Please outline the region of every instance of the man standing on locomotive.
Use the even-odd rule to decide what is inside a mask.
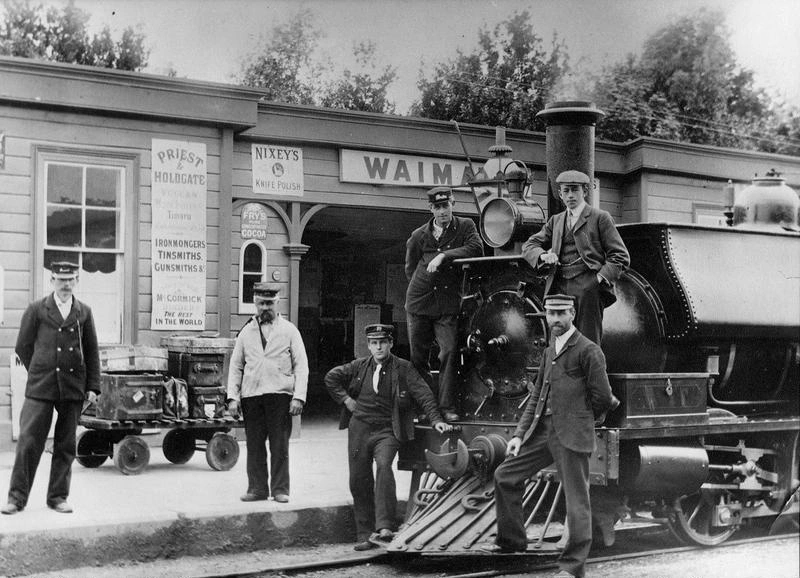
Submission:
[[[599,346],[582,335],[573,324],[575,314],[574,297],[567,295],[547,295],[544,304],[547,323],[553,337],[543,356],[535,384],[519,423],[507,445],[506,459],[494,473],[497,522],[497,541],[484,549],[494,552],[514,552],[527,550],[527,539],[523,515],[522,498],[526,480],[554,461],[565,492],[569,535],[566,545],[559,559],[560,576],[582,576],[592,540],[591,508],[589,494],[589,457],[596,448],[594,426],[604,421],[607,413],[619,404],[611,390],[606,372],[605,358]]]
[[[72,513],[72,507],[67,503],[70,487],[71,469],[76,453],[76,431],[84,399],[93,403],[100,391],[100,370],[99,347],[91,308],[72,295],[78,280],[78,264],[54,261],[51,265],[51,283],[55,291],[43,299],[30,304],[23,315],[15,350],[28,372],[25,397],[20,417],[20,432],[10,484],[7,504],[0,509],[3,514],[14,515],[25,508],[49,431],[54,409],[58,415],[54,432],[53,453],[46,501],[48,507],[59,513]]]
[[[581,333],[595,343],[601,344],[603,309],[616,301],[614,285],[630,263],[629,253],[614,224],[613,218],[608,212],[588,206],[585,200],[589,192],[590,182],[588,175],[578,171],[570,170],[560,173],[556,179],[561,199],[566,206],[566,210],[550,217],[544,227],[526,241],[522,248],[522,255],[532,267],[549,267],[544,294],[559,293],[571,295],[577,299],[577,314],[575,323]]]
[[[454,198],[452,189],[448,187],[436,187],[428,191],[428,204],[433,217],[429,222],[413,231],[406,245],[405,273],[409,283],[406,295],[405,307],[407,315],[411,362],[431,387],[429,356],[434,339],[438,342],[440,367],[438,386],[438,403],[446,421],[455,421],[460,417],[456,411],[455,387],[457,382],[457,317],[460,305],[460,270],[452,264],[453,259],[483,256],[483,245],[474,222],[468,218],[453,216]]]
[[[300,415],[305,404],[309,371],[306,352],[300,332],[293,324],[276,313],[280,286],[260,282],[254,284],[254,302],[257,312],[239,332],[231,358],[227,389],[228,409],[231,414],[237,415],[241,406],[246,435],[248,490],[240,499],[246,502],[265,500],[271,495],[276,502],[288,503],[290,490],[289,467],[289,441],[292,429],[292,416]],[[266,442],[269,442],[270,468],[267,467]]]
[[[391,354],[393,343],[393,325],[373,324],[365,328],[370,355],[331,369],[324,378],[327,389],[334,400],[343,405],[340,422],[340,429],[348,428],[349,485],[353,499],[358,542],[354,548],[358,551],[367,550],[375,546],[369,539],[374,531],[377,539],[391,540],[396,525],[397,501],[396,488],[392,465],[401,443],[414,438],[412,399],[422,407],[434,428],[441,434],[453,428],[443,421],[430,388],[410,363]],[[373,477],[373,460],[376,466],[376,475]]]

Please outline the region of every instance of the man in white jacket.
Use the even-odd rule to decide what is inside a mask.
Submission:
[[[269,499],[270,494],[276,502],[288,503],[290,490],[289,469],[289,443],[292,427],[292,416],[301,414],[306,398],[309,371],[306,353],[300,332],[293,324],[276,313],[280,286],[257,282],[254,286],[254,301],[257,312],[239,332],[231,358],[227,389],[228,409],[232,414],[237,415],[240,409],[245,423],[247,454],[248,490],[240,499],[247,502]],[[269,441],[270,465],[268,470],[266,445]],[[269,469],[273,472],[270,481]]]

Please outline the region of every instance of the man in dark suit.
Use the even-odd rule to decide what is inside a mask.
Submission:
[[[486,547],[489,551],[511,552],[527,550],[527,537],[523,519],[522,500],[525,480],[554,461],[565,491],[569,537],[559,559],[560,575],[582,577],[592,538],[591,511],[589,493],[589,457],[595,449],[594,425],[603,421],[607,412],[620,403],[612,393],[607,376],[604,356],[599,346],[586,338],[572,324],[575,315],[574,298],[568,295],[550,295],[545,298],[546,320],[551,331],[552,340],[543,357],[534,387],[519,423],[506,448],[507,459],[494,471],[497,530],[496,543]]]
[[[454,421],[460,418],[456,411],[455,387],[457,382],[457,317],[460,305],[460,269],[452,264],[454,259],[483,256],[483,245],[473,220],[453,216],[454,196],[450,187],[435,187],[428,192],[429,207],[433,215],[429,222],[413,231],[407,242],[405,273],[409,282],[405,303],[408,325],[411,361],[428,384],[432,385],[429,357],[434,338],[438,344],[440,368],[438,384],[438,403],[446,421]]]
[[[70,486],[71,466],[76,454],[76,430],[84,399],[94,402],[99,391],[100,372],[99,349],[91,308],[73,297],[73,291],[78,279],[78,265],[66,262],[53,262],[51,266],[51,280],[54,292],[43,299],[30,304],[23,315],[15,350],[28,372],[25,397],[20,418],[20,434],[17,444],[15,461],[12,472],[7,504],[0,509],[3,514],[16,514],[25,508],[51,424],[53,411],[58,413],[54,435],[53,452],[47,496],[47,506],[59,513],[69,513],[73,510],[67,502]]]
[[[559,293],[571,295],[577,298],[577,314],[575,323],[582,334],[599,345],[602,334],[603,309],[616,301],[614,285],[630,263],[629,254],[608,212],[588,206],[585,201],[590,185],[589,177],[580,171],[563,171],[556,179],[561,199],[566,206],[566,210],[549,218],[545,226],[537,233],[531,236],[522,247],[522,255],[531,266],[549,268],[544,294]]]
[[[326,387],[334,400],[343,406],[339,429],[348,428],[349,483],[353,499],[358,542],[355,547],[356,551],[366,550],[375,546],[368,538],[376,531],[375,537],[387,541],[392,538],[396,523],[397,497],[392,465],[401,443],[414,438],[412,399],[424,409],[435,429],[441,434],[453,428],[443,422],[431,390],[409,362],[391,354],[393,329],[392,325],[372,324],[364,328],[371,355],[331,369],[325,376]],[[373,460],[376,466],[376,477],[373,476]]]

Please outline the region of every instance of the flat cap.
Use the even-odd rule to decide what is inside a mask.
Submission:
[[[272,284],[265,282],[256,282],[253,287],[253,293],[255,297],[265,298],[269,299],[273,299],[277,296],[280,291],[280,286],[276,284]]]
[[[427,194],[429,203],[434,203],[445,202],[453,199],[454,195],[451,187],[435,187],[430,189]]]
[[[71,279],[77,277],[79,266],[75,263],[64,261],[51,262],[50,269],[54,277],[60,279]]]
[[[575,297],[570,295],[558,294],[554,294],[545,296],[544,307],[545,309],[554,310],[566,310],[575,307]]]
[[[393,333],[394,329],[393,325],[387,324],[370,324],[365,327],[365,334],[368,339],[379,339],[386,338],[390,339],[393,338]]]
[[[584,173],[576,170],[569,170],[561,173],[557,176],[556,181],[557,184],[583,184],[590,185],[590,178]]]

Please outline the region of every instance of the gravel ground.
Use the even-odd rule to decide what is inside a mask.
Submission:
[[[414,576],[431,578],[506,569],[514,578],[544,576],[552,572],[552,566],[519,572],[519,559],[452,558],[446,560],[414,559],[404,558],[391,562],[385,558],[368,559],[379,551],[371,551],[364,556],[353,552],[351,543],[303,549],[295,548],[213,557],[191,557],[130,565],[79,568],[72,570],[30,575],[31,578],[205,578],[213,576],[243,574],[268,578],[340,578],[396,578]],[[800,535],[752,544],[731,544],[704,550],[655,555],[619,561],[595,563],[587,567],[587,578],[800,578]],[[290,566],[326,559],[345,560],[361,556],[365,560],[360,566],[344,566],[333,569],[297,573],[288,571]]]

